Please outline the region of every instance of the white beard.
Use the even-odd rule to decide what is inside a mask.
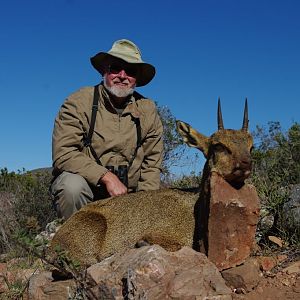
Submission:
[[[111,87],[107,86],[106,78],[104,75],[104,85],[107,90],[114,96],[118,98],[124,98],[128,97],[128,96],[133,94],[134,90],[134,88],[127,87],[123,87],[113,86]]]

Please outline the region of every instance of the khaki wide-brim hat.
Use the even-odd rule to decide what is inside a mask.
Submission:
[[[136,82],[136,86],[143,86],[147,84],[152,80],[155,75],[155,67],[150,64],[143,62],[141,57],[141,53],[138,47],[134,43],[126,39],[122,39],[115,42],[112,47],[108,52],[100,52],[91,58],[91,63],[95,69],[103,75],[107,66],[111,64],[116,63],[116,61],[120,60],[120,63],[125,63],[135,65],[137,68]]]

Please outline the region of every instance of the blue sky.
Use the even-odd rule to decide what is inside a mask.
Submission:
[[[256,125],[267,125],[267,121],[279,121],[286,130],[295,121],[299,122],[300,110],[300,2],[289,0],[282,1],[270,0],[251,1],[237,0],[154,0],[150,1],[136,0],[121,1],[81,0],[30,0],[26,1],[2,0],[0,12],[0,66],[1,132],[0,167],[6,167],[10,170],[24,169],[29,170],[37,168],[51,166],[51,138],[54,118],[65,98],[80,87],[97,84],[101,78],[90,64],[89,58],[100,51],[108,51],[115,40],[122,38],[131,39],[141,48],[144,60],[156,66],[157,75],[149,85],[138,89],[139,92],[157,101],[159,105],[169,107],[175,117],[189,123],[201,133],[211,135],[216,129],[216,116],[217,98],[221,97],[225,128],[237,128],[241,127],[244,99],[248,96],[250,127],[252,131]]]

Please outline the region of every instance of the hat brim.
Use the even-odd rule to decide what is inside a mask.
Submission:
[[[104,75],[105,70],[107,66],[118,61],[122,63],[134,65],[138,66],[137,67],[136,86],[144,86],[148,84],[153,78],[154,77],[156,72],[155,67],[150,64],[143,62],[134,62],[128,61],[105,52],[101,52],[90,58],[90,60],[92,65],[101,75]]]

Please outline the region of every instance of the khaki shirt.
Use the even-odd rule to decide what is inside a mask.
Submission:
[[[137,188],[138,191],[158,189],[160,184],[160,175],[163,152],[163,143],[162,139],[163,127],[155,105],[153,101],[144,98],[135,91],[122,114],[118,114],[111,104],[108,94],[102,85],[99,85],[99,92],[100,96],[94,132],[92,138],[92,145],[100,159],[102,166],[97,163],[94,158],[89,149],[83,146],[83,135],[88,133],[91,120],[91,111],[94,91],[94,87],[86,87],[79,90],[68,97],[62,106],[55,120],[52,142],[52,152],[54,169],[56,173],[66,171],[81,175],[91,184],[96,186],[100,178],[108,171],[104,166],[116,166],[128,164],[135,151],[137,144],[137,135],[136,126],[132,117],[140,118],[142,141],[142,146],[138,149],[137,154],[129,170],[128,177],[128,184],[129,188]]]

